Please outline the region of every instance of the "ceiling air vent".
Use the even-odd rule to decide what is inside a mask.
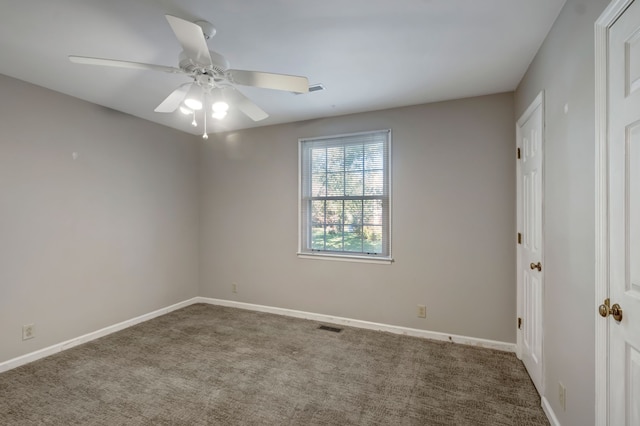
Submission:
[[[325,86],[321,83],[317,83],[319,84],[314,84],[309,86],[308,88],[308,92],[310,93],[315,92],[326,90]],[[294,92],[295,95],[299,95],[302,93],[296,93]]]
[[[309,92],[314,92],[321,91],[326,89],[324,85],[320,83],[317,84],[311,85],[310,85],[308,89]]]

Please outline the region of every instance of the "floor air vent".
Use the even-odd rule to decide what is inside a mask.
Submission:
[[[333,327],[324,325],[320,325],[318,328],[318,329],[332,332],[338,333],[342,331],[342,328]]]

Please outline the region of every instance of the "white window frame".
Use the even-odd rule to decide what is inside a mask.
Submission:
[[[391,129],[383,129],[381,130],[341,134],[309,138],[300,138],[298,141],[298,246],[297,257],[303,259],[317,259],[356,262],[389,264],[393,262],[392,253],[392,212],[393,208],[392,197],[392,138]],[[311,251],[303,247],[304,242],[303,233],[310,231],[304,228],[306,222],[303,217],[304,212],[303,205],[303,172],[302,168],[303,162],[303,146],[305,142],[347,137],[351,136],[355,137],[368,134],[387,132],[387,162],[385,165],[385,172],[387,180],[388,199],[388,218],[385,229],[383,226],[383,233],[388,240],[388,255],[369,255],[362,253],[350,253]]]

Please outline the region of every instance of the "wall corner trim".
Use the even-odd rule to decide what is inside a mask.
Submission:
[[[202,303],[243,309],[280,315],[323,322],[334,324],[404,335],[421,338],[442,341],[449,341],[454,343],[486,348],[515,353],[516,347],[516,343],[510,343],[438,332],[404,327],[360,320],[315,313],[234,301],[202,297],[197,297],[197,303]]]

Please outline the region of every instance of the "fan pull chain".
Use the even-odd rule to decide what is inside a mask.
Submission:
[[[197,127],[196,117],[196,113],[194,109],[193,114],[193,120],[191,124],[193,127]]]
[[[203,108],[204,113],[203,114],[204,119],[203,134],[202,138],[206,140],[207,138],[208,140],[207,127],[207,120],[206,105],[205,108]]]

